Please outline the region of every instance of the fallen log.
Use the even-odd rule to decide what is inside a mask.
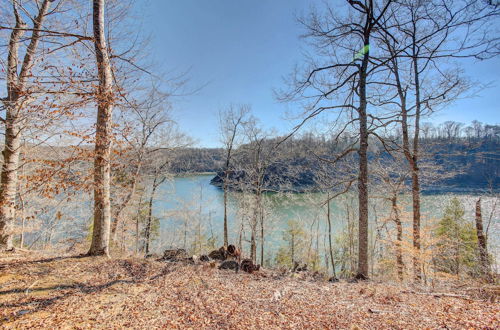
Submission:
[[[219,248],[221,249],[211,251],[208,256],[211,259],[225,261],[227,258],[227,250],[223,247]]]

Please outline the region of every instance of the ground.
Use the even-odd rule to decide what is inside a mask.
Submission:
[[[372,281],[330,283],[326,281],[296,278],[265,270],[256,275],[213,268],[209,264],[191,265],[154,261],[136,258],[116,259],[63,256],[50,258],[44,255],[28,253],[0,254],[0,327],[5,328],[73,328],[80,329],[111,328],[280,329],[329,328],[333,329],[432,328],[462,328],[493,329],[499,326],[500,303],[460,295],[432,294],[396,284],[379,283]]]

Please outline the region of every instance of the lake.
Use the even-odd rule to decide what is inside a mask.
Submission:
[[[202,174],[198,175],[179,176],[161,186],[154,202],[153,214],[160,219],[159,236],[152,245],[157,252],[170,247],[187,248],[197,252],[207,248],[208,241],[214,246],[222,246],[223,218],[223,193],[221,189],[210,184],[213,174]],[[287,243],[284,239],[284,234],[291,219],[301,224],[303,243],[323,252],[326,245],[326,206],[323,206],[327,195],[319,193],[303,193],[301,194],[266,194],[265,199],[266,210],[265,225],[265,259],[271,262],[279,248]],[[422,226],[429,224],[442,216],[445,207],[451,198],[458,197],[465,209],[465,220],[474,221],[474,205],[477,195],[443,193],[422,196]],[[357,214],[351,210],[357,210],[357,197],[353,192],[331,201],[333,235],[337,237],[357,221]],[[250,214],[241,207],[250,196],[231,191],[229,198],[229,241],[234,244],[238,243],[241,224]],[[370,216],[371,242],[377,234],[375,228],[389,232],[393,224],[387,220],[390,208],[384,199],[373,196],[370,200]],[[498,233],[500,218],[498,208],[494,206],[495,199],[491,197],[483,197],[482,201],[484,222],[491,218],[490,233]],[[401,196],[402,216],[406,232],[410,236],[411,214],[411,200],[409,196]],[[494,236],[490,242],[492,251],[498,251],[498,239]],[[248,249],[249,244],[243,236],[243,249]],[[246,239],[249,239],[248,224],[245,224]],[[204,243],[193,243],[200,240]]]

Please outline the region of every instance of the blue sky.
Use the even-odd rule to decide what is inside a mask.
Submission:
[[[219,109],[230,103],[243,103],[252,105],[253,112],[267,128],[275,127],[278,132],[285,132],[293,126],[293,121],[286,120],[286,112],[291,105],[281,104],[274,99],[273,89],[283,86],[282,78],[291,72],[295,64],[301,61],[304,44],[299,37],[302,31],[295,17],[308,10],[310,5],[314,3],[321,5],[322,0],[151,0],[143,2],[140,11],[144,16],[144,30],[151,35],[151,55],[161,72],[183,72],[189,70],[189,85],[191,89],[203,86],[197,93],[174,99],[175,116],[182,130],[197,140],[199,146],[213,147],[218,145],[217,114]],[[433,116],[431,121],[435,123],[452,120],[468,123],[475,119],[490,123],[499,123],[500,59],[484,62],[464,61],[463,68],[473,80],[492,83],[492,87],[481,91],[476,97],[460,100],[449,108]]]

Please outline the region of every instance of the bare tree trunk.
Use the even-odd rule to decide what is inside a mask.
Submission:
[[[329,251],[332,266],[333,276],[335,279],[336,277],[335,263],[334,256],[332,242],[331,232],[332,232],[331,218],[330,199],[330,195],[328,192],[327,199],[327,211],[328,231]]]
[[[21,194],[18,194],[19,202],[19,207],[21,222],[21,226],[20,243],[20,247],[22,250],[24,246],[25,236],[25,221],[24,204],[24,200]]]
[[[20,61],[18,51],[20,41],[27,25],[22,19],[17,10],[17,4],[13,1],[12,5],[16,22],[15,27],[12,31],[9,41],[8,49],[7,72],[7,97],[2,100],[6,109],[4,141],[4,150],[2,151],[3,161],[0,177],[1,178],[0,189],[0,249],[4,249],[9,250],[13,248],[13,234],[15,218],[15,198],[17,194],[19,159],[22,135],[22,125],[23,121],[21,116],[22,100],[27,79],[31,72],[34,62],[34,58],[40,37],[40,30],[48,11],[50,4],[50,0],[44,0],[40,6],[37,17],[34,20],[33,31],[29,39],[30,42],[27,48],[22,64],[20,72],[18,74],[18,62]]]
[[[418,164],[419,152],[419,142],[420,120],[421,111],[420,86],[418,60],[416,54],[416,42],[414,38],[414,55],[413,62],[414,68],[415,98],[416,105],[415,120],[413,143],[413,152],[411,165],[412,175],[412,188],[413,210],[413,238],[414,256],[413,260],[414,266],[414,277],[416,281],[420,281],[422,277],[420,259],[420,251],[421,247],[420,240],[420,228],[421,224],[420,203],[420,195],[419,172]]]
[[[138,254],[139,238],[139,216],[137,216],[135,226],[135,253]]]
[[[253,216],[251,226],[251,233],[250,250],[251,248],[250,255],[250,259],[256,264],[257,256],[256,238],[257,234],[257,227],[259,220],[259,206],[258,208],[259,203],[257,193],[255,196],[255,203],[253,212]]]
[[[115,208],[113,214],[114,220],[111,225],[111,235],[115,243],[117,240],[117,228],[121,221],[121,215],[124,210],[128,204],[131,200],[135,193],[139,176],[141,165],[139,164],[133,174],[132,183],[129,191],[122,203]]]
[[[261,265],[265,264],[264,263],[264,244],[265,240],[264,235],[264,211],[262,203],[262,192],[260,188],[259,186],[257,194],[258,205],[259,217],[260,231],[261,249],[260,253]]]
[[[228,176],[226,173],[225,177],[226,176],[223,184],[224,190],[223,188],[224,197],[223,195],[224,201],[224,222],[223,226],[224,234],[224,247],[227,248],[228,244],[228,230],[227,207],[227,185],[226,181],[228,180]]]
[[[369,58],[369,50],[364,55],[359,74],[359,92],[360,102],[358,110],[359,118],[359,135],[360,142],[358,154],[359,154],[359,166],[358,189],[359,215],[358,250],[358,263],[357,276],[367,278],[369,269],[368,264],[368,156],[367,158],[368,142],[367,113],[366,84],[366,75]],[[369,46],[369,34],[365,36],[364,44]]]
[[[256,260],[256,246],[255,231],[256,230],[252,229],[251,238],[251,244],[250,248],[251,248],[250,254],[250,258],[255,264]]]
[[[149,254],[150,240],[151,233],[152,219],[152,210],[154,197],[157,186],[158,188],[157,179],[157,175],[155,175],[148,206],[148,215],[145,232],[145,255]]]
[[[264,263],[264,217],[262,209],[261,211],[260,219],[261,239],[261,264],[263,267]]]
[[[92,256],[104,255],[109,256],[109,248],[111,217],[110,192],[110,156],[112,140],[112,121],[113,99],[112,70],[105,37],[104,24],[104,14],[105,0],[93,0],[93,24],[95,49],[99,80],[99,85],[97,95],[97,101],[98,107],[97,116],[95,146],[94,173],[94,222],[92,240],[91,246],[88,254]]]
[[[418,75],[418,71],[416,71],[414,80],[416,87],[416,106],[415,127],[413,151],[410,150],[410,143],[408,123],[408,114],[406,94],[403,88],[400,77],[398,61],[396,55],[392,49],[390,42],[386,42],[391,52],[393,68],[392,68],[395,78],[397,89],[401,104],[402,126],[403,152],[410,166],[412,182],[412,199],[413,221],[413,239],[414,253],[413,257],[414,277],[416,281],[420,281],[421,277],[420,271],[421,267],[419,262],[420,244],[420,191],[418,162],[420,115],[421,108],[420,101],[420,84]],[[402,281],[403,275],[403,267],[401,251],[401,241],[398,237],[397,256],[398,276]],[[402,233],[402,228],[398,213],[395,213],[398,233],[397,234],[399,238]],[[397,203],[396,196],[393,196],[393,211],[397,212],[397,205],[394,209],[394,202]],[[418,69],[418,64],[414,57],[414,71]],[[415,47],[412,51],[416,52]]]
[[[410,148],[410,142],[408,122],[408,110],[406,106],[406,94],[403,90],[400,80],[398,68],[396,59],[393,60],[394,66],[394,71],[400,99],[401,103],[403,151],[406,158],[410,166],[412,186],[412,200],[413,222],[412,226],[414,255],[413,256],[414,281],[420,281],[422,277],[421,273],[420,256],[420,221],[421,217],[420,210],[420,194],[419,171],[418,165],[419,141],[420,119],[421,110],[420,91],[420,85],[417,59],[413,58],[413,65],[416,73],[414,78],[416,94],[415,126],[415,130],[413,138],[413,149]]]
[[[8,250],[13,248],[13,233],[15,218],[15,199],[17,187],[18,175],[18,168],[20,149],[20,132],[17,126],[17,120],[12,118],[11,112],[7,109],[5,140],[5,147],[2,153],[3,154],[4,162],[2,166],[0,200],[0,246]]]
[[[139,222],[140,220],[142,203],[143,193],[141,193],[137,210],[137,213],[135,227],[135,253],[138,254],[139,250]]]
[[[242,241],[243,237],[244,225],[243,221],[241,221],[240,230],[239,232],[238,245],[239,250],[241,251],[243,250]]]
[[[488,256],[487,243],[487,239],[484,233],[483,229],[483,225],[481,207],[481,199],[480,197],[476,203],[475,218],[476,226],[478,241],[478,245],[480,257],[481,274],[487,278],[491,277],[490,276],[490,269]]]
[[[398,277],[400,281],[403,281],[403,275],[404,267],[402,251],[402,224],[401,220],[399,216],[399,212],[397,204],[397,197],[394,195],[391,199],[393,212],[394,216],[394,220],[396,224],[397,233],[396,244],[396,261]]]

